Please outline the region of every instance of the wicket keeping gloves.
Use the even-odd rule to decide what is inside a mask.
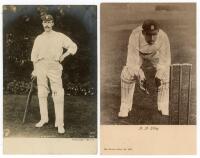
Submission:
[[[134,76],[130,73],[127,66],[124,66],[124,67],[121,74],[121,79],[126,82],[128,82],[128,83],[133,81],[134,80]]]
[[[139,84],[141,90],[147,94],[149,94],[149,93],[147,89],[147,84],[145,76],[143,71],[140,67],[138,74]]]
[[[161,81],[157,76],[155,79],[155,83],[157,88],[161,86]]]

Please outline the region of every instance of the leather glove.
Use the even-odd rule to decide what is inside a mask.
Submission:
[[[138,74],[139,82],[140,89],[147,94],[149,94],[149,91],[147,89],[147,84],[146,79],[144,73],[142,69],[140,69]]]
[[[160,80],[157,76],[155,79],[156,88],[157,87],[158,89],[161,85],[161,78]]]

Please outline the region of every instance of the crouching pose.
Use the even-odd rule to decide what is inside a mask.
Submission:
[[[132,106],[133,96],[135,88],[136,79],[139,79],[140,88],[148,94],[146,87],[146,79],[143,71],[141,67],[144,62],[147,61],[151,64],[152,68],[156,69],[155,81],[158,91],[158,100],[157,98],[158,110],[164,115],[169,115],[169,76],[171,60],[170,46],[167,34],[159,28],[158,24],[153,20],[145,20],[142,26],[140,26],[133,30],[131,34],[129,39],[128,50],[127,60],[126,64],[123,69],[121,75],[121,103],[120,110],[118,114],[119,117],[128,117],[128,113],[132,110]]]

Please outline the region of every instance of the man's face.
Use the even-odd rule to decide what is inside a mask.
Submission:
[[[52,20],[48,21],[43,21],[42,24],[45,31],[46,32],[47,32],[51,31],[54,24]]]
[[[156,41],[158,36],[158,32],[160,31],[157,30],[153,33],[149,33],[143,32],[144,38],[145,36],[145,41],[150,45],[154,44]]]

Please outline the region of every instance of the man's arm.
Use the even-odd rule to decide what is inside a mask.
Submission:
[[[34,62],[32,63],[37,62],[38,58],[38,45],[39,41],[38,43],[38,37],[37,37],[34,42],[31,54],[31,61]]]
[[[142,90],[148,94],[150,94],[149,93],[146,88],[146,81],[144,73],[142,69],[141,68],[142,63],[142,59],[139,55],[139,49],[138,47],[139,43],[139,39],[138,35],[135,35],[133,31],[129,39],[128,50],[127,61],[126,66],[123,70],[121,75],[121,79],[124,80],[131,80],[136,76],[138,77],[139,83],[141,90]]]
[[[31,54],[31,60],[33,64],[33,67],[32,78],[36,77],[36,70],[35,66],[38,60],[38,51],[39,53],[38,46],[38,37],[37,37],[34,42]]]
[[[61,63],[64,59],[65,58],[69,55],[71,55],[69,54],[73,55],[77,52],[77,48],[78,49],[76,44],[68,37],[63,34],[62,33],[63,43],[63,48],[67,49],[67,51],[60,57],[60,61]]]
[[[159,62],[157,66],[157,69],[156,78],[163,79],[168,78],[168,75],[171,62],[171,58],[170,45],[169,40],[166,34],[164,32],[163,36],[163,40],[162,45],[159,51],[160,51],[159,54]]]
[[[134,76],[134,75],[138,75],[140,68],[142,64],[142,60],[140,56],[139,55],[138,41],[139,43],[138,39],[139,40],[137,36],[136,36],[134,32],[133,32],[130,37],[129,40],[128,48],[127,61],[126,66],[127,64],[130,73]]]

